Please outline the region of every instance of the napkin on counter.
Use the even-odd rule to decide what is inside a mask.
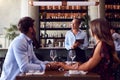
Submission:
[[[88,73],[87,71],[75,70],[69,70],[69,72],[68,70],[69,74],[80,74],[84,75]]]
[[[72,61],[66,61],[65,63],[69,65],[73,63],[76,63],[76,61],[70,62]]]
[[[40,72],[39,70],[37,71],[30,71],[27,73],[25,74],[28,75],[42,75],[46,72]]]

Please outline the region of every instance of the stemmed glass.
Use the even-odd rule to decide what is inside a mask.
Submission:
[[[70,63],[73,63],[74,58],[75,60],[76,54],[74,49],[71,49],[69,52],[69,57],[71,58],[72,62]]]
[[[57,55],[56,50],[50,50],[50,57],[53,61],[54,63],[56,56],[57,58]]]

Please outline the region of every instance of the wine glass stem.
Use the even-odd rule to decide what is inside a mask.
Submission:
[[[73,60],[72,58],[71,65],[73,64]]]
[[[53,62],[55,62],[55,58],[53,58]]]
[[[54,63],[54,58],[53,61]]]
[[[74,57],[73,59],[72,57],[72,61],[71,64],[73,64]]]

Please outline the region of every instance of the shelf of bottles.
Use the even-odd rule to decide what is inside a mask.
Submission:
[[[41,22],[40,33],[40,38],[42,42],[43,44],[44,42],[45,47],[49,47],[48,46],[49,43],[47,42],[50,42],[54,44],[56,43],[57,44],[52,46],[55,46],[53,47],[58,46],[57,43],[59,42],[63,43],[65,38],[66,31],[69,30],[70,30],[70,22]]]
[[[41,13],[40,14],[40,21],[46,21],[44,20],[51,21],[70,21],[74,18],[80,18],[85,15],[86,15],[87,9],[87,7],[85,6],[41,6],[40,8],[40,12],[43,12]]]
[[[120,28],[120,1],[118,0],[105,0],[105,11],[106,13],[105,14],[106,18],[111,24],[113,26],[116,28]]]
[[[40,34],[41,44],[44,45],[44,47],[48,47],[49,46],[49,44],[51,45],[52,44],[52,46],[51,47],[56,47],[56,46],[59,46],[59,47],[64,47],[63,45],[62,46],[59,46],[59,42],[60,44],[64,43],[65,35],[66,34],[66,31],[64,30],[61,31],[57,29],[57,31],[56,30],[47,30],[45,31],[45,30],[41,30]],[[50,43],[51,43],[51,44]]]
[[[70,30],[71,28],[70,29],[71,22],[73,18],[77,18],[82,19],[80,18],[86,15],[87,15],[88,7],[86,6],[40,6],[39,9],[40,7],[39,12],[39,16],[40,28],[39,26],[40,33],[39,31],[40,37],[40,43],[41,43],[46,47],[50,46],[48,44],[52,43],[53,45],[51,46],[55,47],[58,46],[62,47],[65,45],[63,44],[64,42],[66,31]]]

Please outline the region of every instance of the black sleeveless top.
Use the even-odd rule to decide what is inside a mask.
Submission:
[[[113,49],[107,44],[104,42],[102,42],[102,48],[101,46],[100,56],[103,58],[101,60],[96,67],[92,69],[92,72],[98,73],[101,77],[101,80],[114,80],[113,71],[112,67],[113,63],[113,59],[112,52]],[[92,54],[93,54],[95,49],[97,45],[96,45],[94,49]]]

